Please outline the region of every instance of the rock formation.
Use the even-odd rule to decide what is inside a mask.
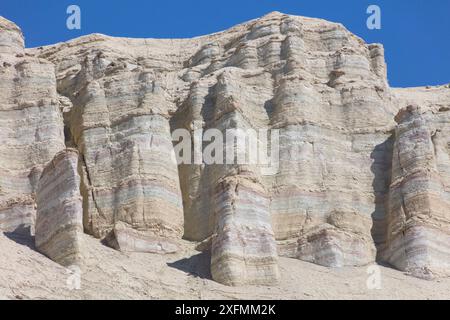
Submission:
[[[450,113],[440,109],[437,113],[426,112],[415,106],[409,106],[400,111],[395,120],[399,123],[396,129],[392,169],[392,179],[390,190],[387,224],[388,237],[384,254],[384,259],[399,269],[404,270],[416,276],[427,278],[439,275],[450,275],[450,248],[448,244],[450,240],[450,195],[448,186],[450,169],[449,155],[450,139]]]
[[[141,231],[134,229],[123,222],[118,221],[114,226],[113,230],[106,236],[105,240],[108,245],[123,252],[137,252],[158,253],[163,254],[176,252],[178,248],[176,241],[172,241],[164,237],[159,237],[146,230]]]
[[[56,153],[64,148],[63,119],[60,110],[59,98],[57,92],[54,65],[48,61],[29,54],[24,48],[24,41],[20,29],[12,23],[0,16],[0,229],[7,231],[13,231],[33,227],[36,213],[35,204],[35,191],[43,166],[54,157]]]
[[[44,169],[38,183],[36,194],[37,211],[35,229],[35,242],[37,250],[64,266],[70,266],[79,264],[82,259],[83,244],[82,237],[83,232],[82,217],[82,199],[80,193],[80,178],[78,174],[78,152],[72,149],[68,149],[58,153],[55,157]]]
[[[449,128],[450,91],[449,87],[395,89],[389,87],[383,47],[379,44],[367,44],[339,24],[317,19],[272,13],[263,17],[215,34],[189,39],[126,39],[94,34],[63,43],[34,49],[24,49],[20,30],[8,20],[0,19],[0,123],[0,229],[11,230],[22,224],[33,226],[36,186],[44,166],[60,151],[68,147],[78,149],[84,232],[104,240],[118,250],[169,253],[177,249],[180,238],[202,243],[201,247],[211,253],[212,278],[224,284],[275,284],[279,276],[277,256],[300,259],[330,267],[359,266],[383,260],[419,276],[425,270],[437,275],[448,273],[448,204],[450,183]],[[176,158],[193,156],[179,153],[171,136],[178,129],[188,130],[192,145],[196,140],[196,129],[279,131],[279,149],[276,170],[268,173],[261,163],[206,164],[194,162],[177,165]],[[399,110],[413,103],[421,106],[431,116],[400,116],[394,121]]]
[[[263,285],[268,285],[276,283],[279,277],[276,244],[270,222],[269,199],[263,187],[247,178],[241,176],[225,179],[217,185],[215,197],[217,210],[216,214],[217,220],[212,241],[211,256],[211,272],[214,279],[219,282],[230,285],[250,284]]]
[[[164,93],[153,80],[148,72],[132,70],[128,71],[123,63],[118,64],[114,71],[100,54],[94,52],[93,56],[87,57],[83,60],[81,70],[74,79],[74,87],[58,88],[72,99],[73,107],[65,116],[71,142],[78,147],[83,159],[83,192],[85,216],[84,220],[85,230],[97,237],[103,237],[113,228],[116,222],[122,221],[134,228],[143,228],[160,236],[180,238],[182,234],[183,214],[177,167],[173,151],[169,123],[167,118],[170,105],[164,97]]]

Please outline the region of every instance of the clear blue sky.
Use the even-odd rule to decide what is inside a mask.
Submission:
[[[361,37],[367,42],[379,42],[385,45],[390,85],[398,87],[445,84],[450,82],[450,0],[282,0],[167,0],[163,1],[145,0],[112,0],[108,1],[90,0],[0,0],[0,14],[18,24],[24,32],[27,47],[34,47],[63,41],[83,35],[96,32],[114,36],[160,38],[189,37],[201,35],[223,30],[242,22],[259,17],[271,11],[280,11],[284,13],[322,18],[342,23],[351,31]],[[369,30],[366,26],[366,9],[371,3],[382,7],[382,30]],[[80,5],[82,16],[82,30],[67,30],[66,25],[66,8],[71,4]]]

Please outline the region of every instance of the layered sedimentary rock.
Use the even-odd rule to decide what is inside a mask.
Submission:
[[[14,231],[33,227],[36,213],[34,194],[38,180],[44,164],[53,158],[54,154],[64,148],[63,122],[61,117],[59,99],[56,89],[56,83],[54,65],[48,61],[35,57],[24,50],[24,41],[20,29],[12,23],[0,17],[0,229],[6,231]]]
[[[205,44],[189,62],[192,69],[185,74],[197,78],[179,112],[180,118],[203,122],[205,128],[229,126],[276,129],[280,130],[280,166],[277,173],[261,178],[271,199],[269,207],[274,234],[279,244],[279,254],[302,259],[330,266],[362,265],[375,261],[375,242],[383,242],[383,228],[384,202],[389,182],[391,131],[395,125],[393,119],[396,111],[387,82],[383,51],[381,45],[366,45],[340,25],[317,20],[273,14],[235,29],[245,31],[245,36],[236,36],[231,42],[224,34],[212,44]],[[186,225],[185,235],[194,240],[201,240],[213,233],[215,228],[209,213],[215,212],[212,190],[216,190],[215,184],[221,177],[213,167],[187,166],[180,168]],[[193,73],[192,62],[196,69],[202,69],[204,73]],[[173,123],[179,124],[176,114]]]
[[[35,243],[37,250],[44,254],[54,261],[64,266],[78,265],[82,259],[83,244],[82,205],[82,199],[80,193],[80,178],[78,172],[78,152],[73,149],[67,149],[57,154],[54,158],[44,169],[38,183],[36,194],[37,212],[35,230]]]
[[[95,50],[83,59],[79,71],[70,84],[58,88],[70,98],[73,106],[65,115],[68,129],[71,134],[71,143],[77,147],[83,159],[82,191],[84,202],[84,223],[85,231],[99,237],[103,237],[109,233],[118,222],[123,222],[132,228],[149,232],[156,237],[181,238],[183,227],[183,214],[177,167],[171,139],[168,115],[171,105],[166,99],[164,91],[151,73],[122,62],[111,62],[99,52]]]
[[[140,231],[133,228],[122,222],[117,222],[109,235],[107,235],[105,239],[107,244],[112,247],[123,252],[133,252],[156,253],[164,254],[169,253],[173,253],[179,250],[179,248],[176,241],[171,241],[167,238],[155,236],[151,231],[144,230]]]
[[[242,176],[224,179],[216,187],[215,198],[217,211],[215,214],[217,219],[215,232],[212,238],[211,257],[211,272],[214,280],[229,285],[239,285],[244,284],[267,285],[275,284],[279,278],[276,244],[270,222],[269,199],[267,194],[262,186],[248,177]]]
[[[437,276],[450,274],[450,195],[449,182],[450,170],[450,130],[448,126],[450,118],[450,109],[439,110],[435,113],[429,112],[416,106],[411,105],[401,110],[396,118],[398,125],[396,129],[392,168],[392,180],[390,188],[389,203],[387,220],[388,236],[386,248],[383,252],[383,259],[398,268],[419,277],[430,278]]]
[[[24,50],[20,31],[12,23],[2,20],[1,27],[7,32],[0,35],[0,55],[5,62],[0,77],[1,126],[0,165],[0,225],[18,225],[25,219],[32,225],[35,186],[45,163],[66,145],[79,151],[84,231],[106,241],[118,250],[168,253],[176,251],[178,238],[202,242],[202,249],[211,251],[211,271],[214,279],[225,284],[273,284],[278,278],[277,255],[296,258],[331,267],[363,265],[384,259],[407,271],[406,260],[428,260],[420,267],[433,269],[432,274],[444,274],[448,264],[447,246],[425,241],[436,230],[441,243],[448,226],[443,213],[449,190],[448,113],[450,106],[450,87],[446,86],[423,88],[395,89],[389,87],[383,47],[378,44],[367,44],[339,24],[316,19],[272,13],[223,32],[191,39],[125,39],[95,34],[51,46]],[[171,132],[179,139],[185,138],[193,146],[200,143],[200,151],[210,152],[211,136],[204,140],[196,132],[209,129],[226,135],[227,130],[257,130],[267,134],[268,152],[277,156],[268,163],[209,163],[194,161],[195,153],[179,153]],[[435,152],[433,163],[434,176],[426,182],[398,169],[399,141],[417,139],[406,122],[397,125],[394,119],[399,109],[416,102],[431,115],[425,118]],[[430,221],[423,223],[424,217],[411,219],[401,212],[398,199],[417,185],[421,187],[419,204],[432,211]],[[410,245],[401,234],[407,224],[415,230],[409,238],[419,241]],[[405,257],[396,255],[400,247],[422,252]],[[440,262],[444,267],[437,270],[431,260]],[[177,165],[175,158],[191,160]],[[429,254],[423,252],[428,246],[433,248]],[[224,159],[230,149],[223,147]],[[395,221],[408,221],[402,227]]]
[[[270,214],[270,197],[262,179],[263,170],[259,163],[250,163],[248,150],[245,146],[259,143],[262,133],[255,130],[267,128],[269,120],[264,109],[264,99],[268,97],[263,93],[251,92],[252,98],[258,97],[258,102],[248,98],[239,91],[246,85],[242,78],[247,72],[234,69],[228,69],[218,76],[213,96],[214,102],[209,113],[200,118],[194,117],[195,122],[199,119],[205,130],[213,129],[222,134],[224,144],[222,148],[223,164],[217,163],[198,168],[192,165],[186,169],[188,176],[183,186],[185,190],[191,190],[190,184],[196,185],[198,174],[208,183],[204,186],[200,185],[201,191],[195,195],[194,202],[206,204],[210,209],[210,217],[205,221],[195,212],[196,208],[187,206],[185,213],[192,216],[198,224],[184,235],[189,238],[201,240],[211,235],[211,275],[217,281],[229,285],[252,284],[275,284],[279,277],[275,236],[272,229]],[[267,75],[255,74],[248,75],[254,83],[267,81]],[[252,137],[247,135],[248,129],[256,134]],[[208,156],[209,145],[204,151],[204,155]],[[203,237],[196,232],[203,231]]]

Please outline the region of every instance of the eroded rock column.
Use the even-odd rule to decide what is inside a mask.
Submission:
[[[438,169],[436,155],[437,149],[433,141],[433,137],[436,133],[435,127],[437,123],[433,121],[433,115],[426,113],[416,106],[409,106],[400,111],[396,118],[398,125],[396,129],[396,137],[393,156],[392,179],[390,190],[388,217],[388,238],[386,248],[383,253],[383,259],[399,269],[418,277],[429,278],[450,273],[450,250],[448,245],[450,241],[450,199],[448,194],[445,190],[441,175]]]
[[[54,65],[46,60],[36,57],[24,51],[24,40],[20,29],[9,21],[0,16],[0,230],[10,232],[19,232],[33,233],[36,212],[34,194],[38,180],[44,164],[51,160],[56,153],[64,148],[63,122],[59,108],[59,101],[57,92]]]
[[[247,177],[241,175],[227,178],[217,185],[215,195],[217,221],[215,234],[212,240],[211,272],[214,280],[227,285],[243,285],[247,284],[258,285],[273,285],[279,280],[278,260],[276,244],[270,222],[269,204],[270,200],[261,184]]]
[[[101,53],[88,55],[84,60],[82,68],[71,85],[60,89],[72,100],[74,106],[66,118],[74,143],[82,156],[82,188],[85,231],[99,238],[106,238],[108,244],[115,248],[127,251],[164,252],[166,247],[172,248],[173,240],[181,239],[183,232],[183,211],[176,159],[174,155],[169,123],[169,110],[172,106],[166,94],[152,73],[143,71],[138,66],[132,66]],[[72,94],[75,90],[80,90],[77,95]]]
[[[37,207],[35,243],[37,250],[44,254],[54,261],[64,266],[76,265],[80,263],[82,258],[83,235],[82,214],[82,199],[80,193],[80,178],[78,174],[78,152],[74,149],[68,149],[57,154],[54,158],[45,168],[39,181],[36,196]]]

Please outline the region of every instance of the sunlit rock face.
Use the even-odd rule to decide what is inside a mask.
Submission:
[[[36,197],[37,211],[35,229],[35,242],[37,250],[56,262],[64,266],[71,266],[80,264],[82,260],[83,248],[82,201],[80,190],[80,178],[78,172],[78,162],[79,156],[77,151],[73,149],[67,149],[58,153],[47,165],[44,169],[37,186]]]
[[[411,105],[401,110],[396,118],[398,123],[394,147],[392,173],[387,221],[388,233],[388,240],[383,254],[384,259],[396,267],[418,277],[429,278],[442,275],[448,275],[450,270],[450,249],[448,244],[450,240],[450,195],[449,191],[450,163],[450,130],[448,126],[450,122],[450,113],[448,108],[443,108],[433,112],[424,110],[416,106]]]
[[[43,167],[57,152],[64,148],[63,120],[61,115],[59,98],[56,89],[55,67],[51,62],[35,57],[24,50],[24,43],[22,34],[19,28],[12,23],[0,17],[0,229],[10,232],[28,231],[34,227],[35,215],[35,194],[36,185]]]
[[[257,285],[268,285],[275,284],[279,278],[276,244],[274,240],[274,235],[270,223],[269,198],[263,187],[245,176],[241,175],[225,179],[217,185],[215,197],[216,203],[216,214],[217,220],[211,247],[211,272],[214,279],[219,282],[230,285],[252,284]]]
[[[397,170],[399,141],[415,140],[414,134],[402,135],[402,128],[410,125],[394,120],[399,110],[414,102],[435,116],[426,123],[435,129],[430,136],[437,150],[433,162],[437,177],[424,184],[439,185],[437,201],[447,201],[450,181],[448,173],[448,113],[450,98],[449,87],[394,89],[389,87],[383,47],[378,44],[367,44],[339,24],[317,19],[285,15],[276,12],[218,33],[190,39],[138,39],[116,38],[95,34],[51,46],[24,50],[19,28],[2,19],[0,55],[6,63],[1,68],[0,99],[3,124],[0,133],[8,152],[0,152],[0,224],[20,224],[23,218],[33,225],[35,184],[44,165],[67,146],[79,151],[80,192],[82,199],[84,232],[103,239],[117,250],[168,253],[180,249],[179,239],[198,242],[211,253],[211,273],[215,280],[228,285],[275,284],[279,277],[278,256],[301,259],[329,267],[358,266],[384,260],[403,270],[407,259],[394,253],[411,244],[399,235],[407,227],[395,224],[403,215],[397,200],[416,181],[405,172]],[[278,158],[277,165],[268,172],[262,163],[176,164],[180,156],[170,134],[178,129],[187,129],[194,145],[197,130],[215,129],[225,134],[228,129],[277,131],[278,146],[271,146]],[[445,240],[441,245],[431,244],[435,253],[415,255],[418,259],[440,261],[448,270]],[[423,248],[431,228],[413,219],[409,224],[424,234],[412,248]],[[432,225],[445,239],[446,223],[441,213],[433,213]],[[24,110],[22,100],[31,101]],[[25,60],[27,69],[17,62]],[[425,187],[424,198],[430,198]],[[395,183],[407,181],[400,187]]]
[[[157,84],[149,71],[140,70],[136,67],[128,67],[125,62],[117,62],[115,67],[109,66],[114,62],[105,62],[101,52],[94,50],[81,61],[80,70],[72,81],[72,85],[66,87],[61,84],[59,90],[67,94],[73,105],[65,116],[67,126],[71,136],[70,141],[81,153],[83,162],[82,175],[82,192],[84,199],[84,223],[86,231],[98,237],[103,237],[120,221],[126,223],[132,228],[150,230],[157,236],[181,238],[183,228],[183,216],[181,194],[178,179],[178,172],[171,139],[168,112],[172,106],[165,96],[164,90]]]

